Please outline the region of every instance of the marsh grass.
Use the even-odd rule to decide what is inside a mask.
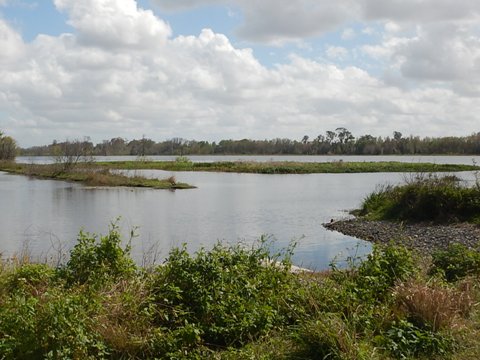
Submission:
[[[189,189],[194,187],[188,184],[177,182],[174,176],[163,179],[147,178],[139,175],[129,176],[117,172],[113,172],[107,168],[99,166],[93,163],[82,163],[66,170],[60,164],[48,164],[44,165],[34,164],[21,164],[0,162],[0,170],[15,174],[25,175],[38,178],[80,182],[88,186],[97,187],[141,187],[159,189]]]
[[[454,176],[440,176],[429,174],[412,176],[405,184],[396,186],[388,185],[380,187],[365,198],[358,214],[372,220],[392,220],[418,222],[434,222],[438,223],[467,221],[476,223],[480,223],[480,188],[468,186]]]
[[[234,161],[226,162],[193,162],[185,158],[181,158],[174,161],[150,161],[142,162],[134,161],[100,162],[96,165],[117,169],[154,169],[170,171],[196,171],[219,172],[253,173],[266,174],[298,174],[321,173],[355,173],[378,172],[423,172],[427,173],[432,172],[440,172],[471,171],[480,169],[475,165],[467,165],[445,164],[390,162],[348,162],[344,161],[322,162],[295,162],[291,161],[275,162]]]

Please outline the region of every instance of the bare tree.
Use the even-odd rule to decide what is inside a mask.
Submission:
[[[73,169],[79,163],[89,163],[93,161],[93,145],[87,136],[83,141],[77,139],[70,141],[68,140],[62,143],[57,143],[55,150],[55,162],[59,167],[59,172],[67,172]]]

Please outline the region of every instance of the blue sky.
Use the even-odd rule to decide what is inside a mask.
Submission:
[[[315,136],[340,126],[348,128],[356,135],[390,136],[393,131],[424,136],[466,135],[480,131],[479,110],[480,41],[478,30],[480,4],[467,0],[341,0],[334,2],[323,0],[265,0],[261,2],[250,0],[61,0],[50,1],[0,0],[0,45],[4,53],[0,58],[0,129],[16,138],[21,146],[45,144],[57,140],[91,137],[95,141],[121,136],[128,140],[147,134],[156,141],[172,137],[212,141],[227,138],[262,138]]]

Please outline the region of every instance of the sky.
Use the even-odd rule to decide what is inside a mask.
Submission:
[[[20,146],[25,147],[88,137],[95,143],[116,137],[130,140],[145,137],[158,141],[179,137],[192,140],[300,138],[307,134],[311,138],[343,126],[356,135],[392,136],[394,130],[408,136],[466,136],[480,131],[480,0],[93,0],[0,0],[0,130],[16,139]]]

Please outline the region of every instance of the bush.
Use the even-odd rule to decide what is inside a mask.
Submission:
[[[285,324],[289,321],[289,305],[293,306],[291,299],[295,297],[295,278],[289,271],[289,262],[284,262],[280,265],[270,259],[267,245],[263,242],[258,248],[246,249],[239,246],[226,247],[218,244],[209,252],[201,250],[192,257],[187,253],[186,248],[173,250],[164,265],[157,268],[157,277],[153,289],[160,313],[159,322],[171,328],[180,329],[187,323],[193,330],[182,335],[192,339],[200,340],[213,345],[241,345],[264,334],[273,329]]]
[[[422,357],[429,358],[437,358],[437,356],[444,356],[453,350],[454,346],[454,342],[451,337],[425,329],[420,328],[405,320],[401,320],[393,322],[391,326],[381,339],[382,345],[391,355],[398,359],[402,359]]]
[[[115,223],[111,225],[108,235],[99,237],[81,231],[77,240],[77,243],[71,251],[68,263],[58,271],[59,276],[67,281],[67,285],[78,284],[101,282],[108,280],[113,280],[130,275],[136,270],[136,266],[130,256],[130,244],[123,248],[121,247],[121,236],[118,227]]]
[[[431,273],[439,272],[443,273],[447,281],[451,282],[462,278],[468,275],[476,275],[480,274],[480,252],[476,249],[471,249],[464,245],[459,243],[451,243],[446,250],[439,250],[433,253]]]
[[[38,359],[43,358],[60,359],[93,359],[102,358],[106,353],[106,349],[96,333],[91,331],[92,320],[89,311],[91,299],[82,294],[68,293],[52,289],[39,298],[23,294],[14,294],[4,301],[0,309],[0,359]]]
[[[33,295],[37,295],[44,292],[49,286],[54,277],[55,272],[53,268],[46,264],[36,264],[26,263],[15,270],[7,276],[7,280],[5,286],[6,291],[10,293],[17,291],[28,293]]]
[[[414,260],[411,251],[405,247],[399,245],[389,244],[385,246],[379,245],[374,245],[372,253],[368,255],[367,259],[361,263],[355,271],[351,290],[361,299],[369,302],[382,301],[386,295],[394,286],[397,282],[405,280],[415,272]]]

